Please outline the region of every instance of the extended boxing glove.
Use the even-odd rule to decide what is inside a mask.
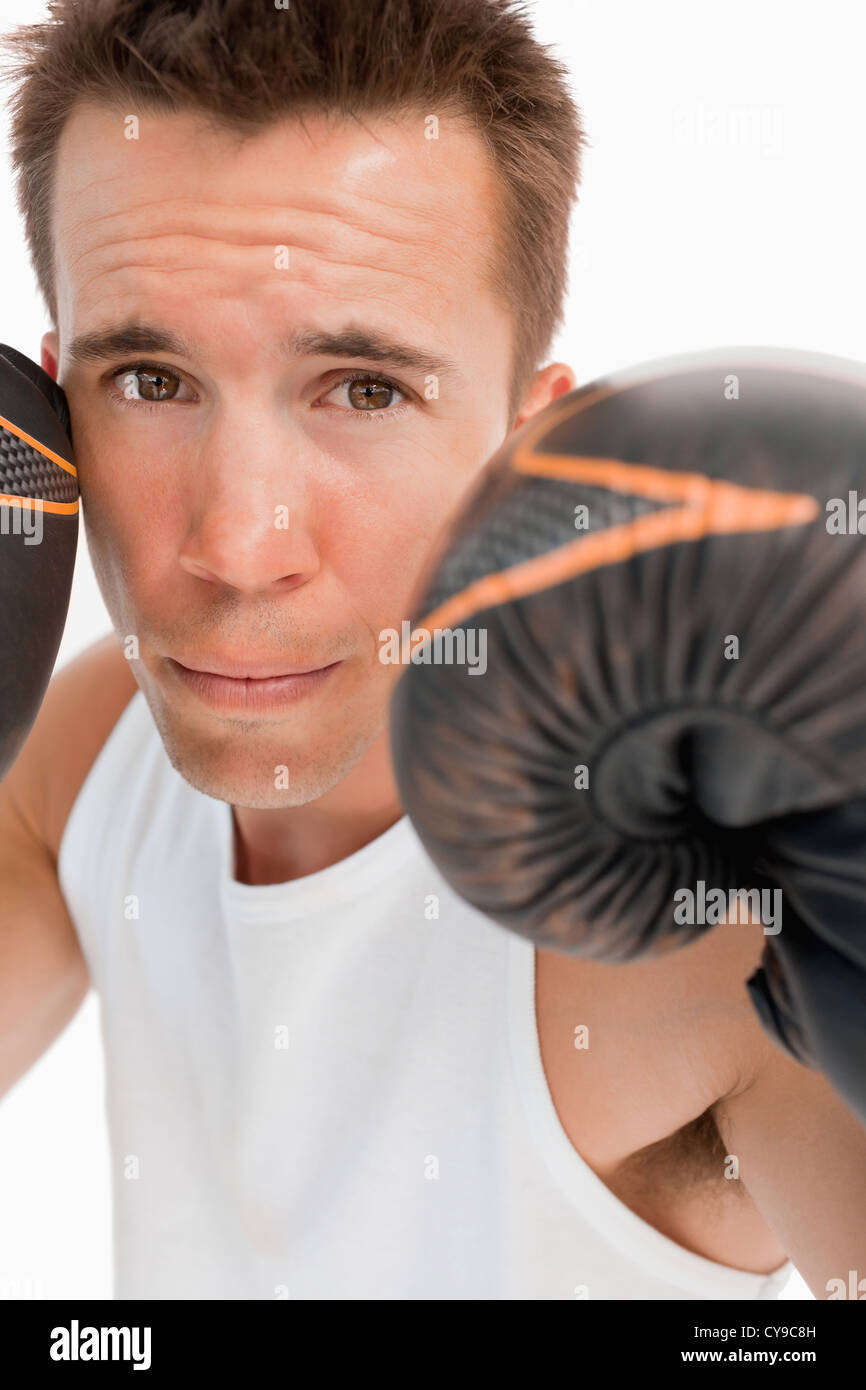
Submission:
[[[747,985],[766,1032],[803,1063],[821,1068],[851,1109],[866,1123],[866,368],[855,362],[770,349],[734,348],[648,364],[569,393],[526,422],[491,460],[438,550],[417,605],[411,662],[393,694],[392,755],[402,800],[427,850],[460,894],[488,916],[541,945],[612,963],[672,950],[719,921],[761,920],[766,934],[763,964]],[[486,642],[485,672],[460,656],[478,648]]]
[[[5,776],[15,759],[35,719],[53,670],[68,608],[78,538],[78,483],[71,448],[69,411],[63,391],[37,364],[8,346],[0,345],[0,601],[0,778]]]

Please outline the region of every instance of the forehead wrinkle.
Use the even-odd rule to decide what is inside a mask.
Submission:
[[[366,273],[382,277],[394,277],[408,283],[415,291],[445,297],[441,268],[434,259],[425,253],[423,241],[416,240],[417,255],[411,260],[412,269],[401,269],[394,263],[385,264],[381,258],[366,262],[338,253],[328,255],[317,246],[307,247],[297,239],[286,244],[310,258],[306,263],[298,262],[293,268],[276,270],[273,264],[273,243],[225,243],[221,237],[205,239],[221,246],[225,254],[191,264],[171,264],[171,253],[164,260],[149,265],[142,259],[111,261],[99,265],[85,278],[81,278],[81,260],[98,251],[108,256],[109,248],[124,246],[128,254],[135,244],[170,237],[182,238],[182,234],[171,232],[152,238],[124,239],[88,249],[69,263],[69,270],[78,270],[76,292],[82,299],[94,283],[125,272],[171,276],[185,272],[207,276],[235,274],[247,277],[251,287],[264,281],[274,286],[289,288],[294,284],[308,285],[321,290],[340,289],[323,283],[317,262],[335,266],[347,272]],[[261,252],[257,274],[251,276],[242,258],[244,250],[254,253],[258,248]],[[453,265],[453,257],[446,263],[446,270]]]
[[[274,241],[264,237],[260,228],[254,237],[245,238],[218,233],[172,229],[141,234],[131,230],[119,237],[97,242],[69,257],[69,268],[78,266],[86,257],[106,252],[114,247],[139,243],[163,241],[170,238],[210,242],[228,246],[267,249],[268,256],[273,254]],[[332,216],[361,236],[372,237],[376,242],[384,241],[413,250],[422,258],[427,256],[431,248],[441,245],[433,234],[421,235],[417,227],[414,232],[401,235],[356,226],[338,213],[315,215]],[[319,242],[295,233],[279,243],[307,251],[325,261],[357,266],[363,269],[380,269],[392,274],[409,274],[394,267],[383,267],[377,263],[366,265],[337,254],[328,255]],[[416,276],[412,278],[424,280],[424,276]]]
[[[257,211],[275,212],[283,216],[292,209],[313,216],[332,217],[347,222],[344,210],[349,201],[358,204],[357,211],[361,211],[365,203],[384,208],[395,213],[420,211],[418,201],[390,201],[365,192],[362,196],[345,194],[339,189],[340,210],[329,208],[320,201],[300,201],[294,192],[291,201],[252,202],[247,199],[223,201],[198,197],[186,197],[170,194],[163,198],[154,197],[104,213],[80,219],[76,225],[92,224],[140,212],[145,209],[161,207],[167,204],[187,205],[192,209],[217,209],[246,212]],[[421,215],[435,217],[440,204],[431,200],[430,205],[421,210]],[[122,182],[128,188],[128,178],[117,176],[101,182]],[[88,184],[88,189],[95,185],[92,179]]]
[[[227,274],[226,267],[200,264],[173,266],[160,264],[146,265],[139,261],[131,261],[97,269],[92,275],[77,286],[78,297],[83,298],[91,285],[114,275],[131,272],[140,276],[151,275],[173,276],[184,273],[212,275],[218,270],[223,275]],[[352,262],[319,255],[318,259],[350,269],[373,272],[382,277],[398,277],[425,287],[428,293],[433,292],[444,302],[445,296],[441,279],[422,276],[416,271],[401,271],[375,263]],[[263,270],[257,281],[250,279],[248,286],[251,295],[264,279],[267,285],[277,288],[311,287],[319,293],[339,293],[340,287],[323,285],[304,272],[291,276],[289,271],[275,271],[270,263]],[[364,286],[356,286],[343,293],[356,300],[365,294],[380,306],[384,302],[384,293],[381,287],[373,291]],[[236,290],[225,289],[223,293],[208,291],[210,297],[222,300],[239,298]],[[402,314],[407,313],[407,304],[392,303],[387,306]],[[144,286],[138,285],[137,290],[144,295]],[[105,294],[114,293],[106,287]],[[437,320],[431,320],[435,329]]]
[[[434,259],[425,257],[421,241],[415,243],[418,251],[411,270],[399,269],[395,264],[384,264],[378,259],[368,263],[337,254],[327,255],[317,247],[309,251],[310,261],[308,265],[300,264],[293,270],[274,270],[272,258],[273,248],[270,243],[260,243],[266,254],[261,262],[259,275],[252,277],[247,275],[250,290],[264,281],[275,288],[290,288],[294,285],[310,286],[318,291],[350,293],[353,298],[366,289],[363,285],[349,286],[348,291],[339,286],[323,284],[317,270],[317,262],[332,264],[348,271],[365,272],[381,277],[395,277],[409,282],[416,295],[420,286],[426,295],[433,294],[441,304],[448,298],[442,276]],[[218,262],[180,265],[159,262],[149,265],[138,259],[100,266],[76,286],[78,297],[83,298],[93,283],[126,272],[172,276],[186,272],[203,275],[238,273],[237,266]],[[249,247],[238,247],[225,243],[226,256],[237,250],[236,262]],[[374,299],[383,297],[384,291],[380,288],[370,292]],[[406,306],[398,303],[390,306],[400,313],[406,312]],[[233,298],[237,291],[230,291],[219,297]],[[429,274],[423,274],[421,269],[429,264]],[[242,262],[241,275],[248,273]],[[452,257],[446,264],[449,270],[453,263]],[[166,233],[165,236],[180,236],[180,233]],[[307,248],[298,244],[298,249],[305,252]]]
[[[164,239],[176,234],[200,238],[200,245],[219,242],[226,246],[272,247],[287,242],[325,259],[350,264],[353,248],[344,244],[353,236],[370,236],[378,246],[391,244],[417,254],[414,280],[438,290],[435,281],[418,273],[418,267],[446,259],[453,267],[455,259],[469,267],[477,258],[485,279],[483,244],[489,240],[489,199],[479,196],[482,189],[457,186],[443,169],[441,181],[418,176],[416,154],[392,188],[339,177],[347,158],[338,145],[339,162],[325,184],[286,188],[286,198],[275,202],[268,196],[253,203],[239,198],[225,168],[212,171],[217,177],[217,197],[208,196],[215,185],[210,176],[203,178],[200,164],[190,171],[196,185],[193,196],[181,196],[172,190],[108,212],[94,210],[96,216],[71,223],[69,240],[80,245],[88,226],[113,231],[118,222],[132,223],[120,238],[111,236],[75,253],[76,266],[89,255],[107,254],[124,242]],[[162,156],[143,151],[131,170],[125,153],[123,172],[105,174],[95,181],[107,186],[110,200],[114,184],[122,179],[127,195],[144,192],[147,184],[136,186],[136,170],[146,180],[157,167],[167,180],[172,177]],[[261,192],[271,195],[273,187],[270,162],[263,168],[253,165],[251,175]],[[130,236],[151,210],[155,220],[181,227]],[[496,182],[486,158],[480,159],[483,192],[496,191]],[[318,241],[329,239],[325,233],[329,223],[338,229],[331,256],[326,256]],[[365,226],[379,214],[390,214],[397,225],[387,229]],[[405,151],[378,137],[375,145],[390,152],[398,165]],[[86,197],[89,184],[76,190],[74,175],[67,192]],[[248,227],[256,212],[264,216],[264,227]],[[219,233],[211,231],[208,222],[220,220]],[[286,222],[301,222],[292,236]]]
[[[317,221],[334,223],[345,231],[343,239],[354,234],[412,249],[427,255],[452,242],[451,253],[462,257],[466,233],[462,218],[450,216],[452,210],[439,199],[420,209],[417,201],[397,203],[367,194],[342,199],[338,209],[300,201],[253,203],[167,195],[70,222],[68,240],[73,244],[86,239],[89,228],[125,219],[128,224],[122,235],[101,239],[70,256],[71,266],[90,256],[127,242],[164,239],[173,236],[196,238],[232,245],[269,246],[286,243],[323,254],[319,247]],[[398,217],[415,219],[402,230],[365,226],[365,202],[371,209],[384,208]],[[168,207],[173,226],[146,232],[137,227],[143,213]],[[256,211],[275,218],[271,226],[250,228],[245,225]],[[215,212],[222,216],[219,230],[200,229]],[[314,221],[314,226],[289,228],[286,223],[306,218]]]

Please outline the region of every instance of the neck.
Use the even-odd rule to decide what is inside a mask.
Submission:
[[[350,772],[333,789],[306,805],[275,810],[233,806],[234,877],[237,881],[251,885],[282,883],[320,871],[350,856],[390,828],[403,815],[390,762],[386,735],[382,735]]]

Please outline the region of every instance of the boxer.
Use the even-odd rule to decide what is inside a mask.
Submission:
[[[558,524],[589,546],[597,531],[652,535],[645,591],[581,613],[553,611],[563,584],[534,594],[545,628],[508,630],[529,696],[504,666],[501,641],[476,653],[469,698],[496,718],[514,757],[491,767],[485,728],[466,755],[465,818],[490,806],[489,843],[470,845],[482,879],[503,875],[480,911],[451,887],[405,813],[388,740],[389,700],[401,673],[382,636],[401,632],[431,548],[492,454],[576,385],[572,369],[547,357],[566,288],[568,228],[583,132],[563,71],[512,0],[309,0],[286,9],[220,0],[193,7],[162,0],[56,0],[51,21],[17,33],[11,153],[28,242],[50,317],[39,363],[69,407],[32,367],[0,374],[7,455],[26,448],[67,505],[77,481],[91,559],[113,630],[54,674],[35,715],[66,598],[70,514],[45,512],[42,546],[3,530],[6,631],[15,660],[34,641],[33,665],[5,686],[6,775],[0,783],[0,1091],[8,1090],[63,1029],[91,986],[99,996],[111,1152],[116,1296],[122,1299],[765,1299],[779,1296],[795,1264],[815,1296],[827,1299],[863,1260],[863,1129],[818,1067],[806,1067],[765,1036],[744,986],[767,944],[784,951],[792,879],[784,880],[782,932],[765,937],[760,923],[671,926],[682,947],[648,959],[634,950],[655,860],[617,878],[612,842],[519,932],[502,930],[500,907],[524,905],[529,873],[556,867],[601,796],[625,842],[668,815],[680,843],[684,768],[659,813],[656,742],[600,767],[572,734],[576,715],[611,730],[672,672],[707,680],[721,661],[712,631],[700,645],[703,591],[688,561],[705,550],[665,529],[695,515],[673,457],[679,437],[714,500],[757,488],[765,539],[807,536],[815,494],[802,477],[780,486],[773,452],[744,480],[719,425],[658,434],[668,494],[608,484],[637,454],[612,448],[629,417],[619,404],[596,443],[610,449],[600,478],[537,480],[546,507],[512,518],[476,577],[555,554]],[[716,889],[776,889],[777,877],[718,878],[726,816],[765,815],[774,784],[715,777],[715,729],[669,733],[692,746],[706,798],[704,852],[668,883],[681,913],[705,916]],[[529,833],[537,798],[553,797],[537,850],[497,856],[501,830],[487,777]],[[754,699],[773,697],[796,672],[771,664],[763,684],[746,641],[761,589],[738,604],[740,664]],[[563,952],[590,906],[604,960]],[[653,649],[626,607],[677,626]],[[437,714],[401,756],[439,759],[422,744],[450,726]],[[822,975],[820,999],[798,1016],[809,1041],[830,995]],[[818,597],[826,572],[804,553],[801,583]],[[811,716],[817,738],[836,696],[820,689]],[[665,568],[676,554],[687,593],[671,591]],[[451,762],[428,807],[448,805]],[[576,799],[559,801],[564,758]],[[637,573],[624,563],[607,566],[615,584]],[[634,447],[655,437],[638,418]]]

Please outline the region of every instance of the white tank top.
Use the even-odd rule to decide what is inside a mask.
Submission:
[[[112,1166],[115,1297],[170,1299],[773,1299],[794,1268],[788,1261],[769,1277],[728,1267],[687,1251],[646,1223],[615,1198],[575,1151],[557,1117],[541,1064],[534,1003],[534,948],[461,902],[431,863],[406,817],[346,860],[293,882],[255,887],[235,881],[231,807],[196,791],[172,768],[142,692],[136,692],[93,764],[70,813],[58,856],[60,882],[100,1000]]]

